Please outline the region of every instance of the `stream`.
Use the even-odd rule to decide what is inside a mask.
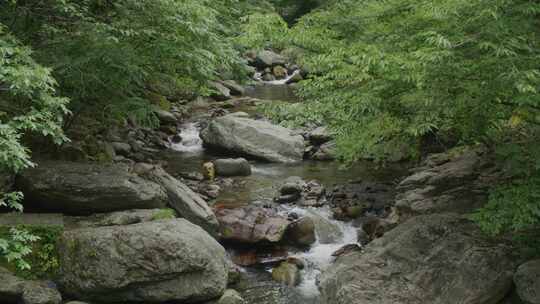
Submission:
[[[334,220],[331,211],[328,207],[301,207],[283,204],[278,207],[283,214],[295,213],[300,216],[307,215],[314,218],[317,240],[307,251],[286,247],[288,256],[299,258],[304,261],[305,267],[301,271],[301,283],[295,287],[284,286],[272,280],[271,271],[274,265],[268,264],[240,268],[245,278],[235,287],[248,303],[257,304],[276,304],[280,303],[297,304],[315,304],[320,302],[316,279],[322,271],[331,265],[333,259],[332,254],[346,244],[357,243],[357,229],[350,223]],[[266,163],[251,161],[252,169],[252,176],[234,178],[234,186],[223,190],[215,201],[220,203],[227,202],[237,205],[246,205],[254,202],[272,204],[279,187],[283,180],[291,176],[298,176],[307,181],[317,180],[329,190],[335,185],[359,180],[382,181],[392,180],[398,173],[391,169],[381,171],[371,162],[358,163],[346,169],[336,162],[305,161],[297,164]],[[202,164],[207,161],[222,157],[204,149],[199,134],[201,125],[195,120],[182,125],[182,142],[172,145],[164,157],[168,161],[171,172],[199,172]],[[292,88],[283,81],[268,83],[260,83],[247,88],[247,96],[263,100],[276,100],[290,102],[297,101]],[[232,256],[239,248],[225,244]],[[321,238],[332,241],[321,242]]]

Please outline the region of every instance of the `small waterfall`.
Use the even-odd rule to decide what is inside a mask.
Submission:
[[[254,74],[253,78],[256,80],[265,84],[272,85],[286,85],[290,80],[301,72],[298,68],[297,70],[296,70],[285,78],[283,79],[276,80],[270,81],[266,81],[262,80],[262,73],[258,72]]]
[[[194,153],[203,152],[203,144],[202,140],[199,135],[200,131],[199,125],[196,123],[187,123],[182,125],[180,129],[180,133],[181,141],[178,143],[171,143],[171,149],[181,152]]]
[[[313,208],[293,207],[286,212],[293,212],[302,216],[306,216],[314,218],[317,240],[308,251],[304,252],[293,253],[292,256],[296,256],[305,262],[305,267],[302,271],[302,282],[297,288],[305,302],[309,299],[312,303],[316,303],[320,293],[317,286],[317,280],[320,274],[331,265],[334,259],[332,254],[347,244],[353,244],[357,243],[357,229],[350,223],[339,221],[332,219],[332,213],[329,207]]]

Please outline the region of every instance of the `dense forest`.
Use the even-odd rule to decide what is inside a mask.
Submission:
[[[305,129],[314,126],[326,126],[335,142],[335,158],[345,170],[367,160],[379,169],[398,163],[418,164],[432,153],[458,153],[464,149],[481,149],[497,169],[498,175],[487,187],[487,202],[466,215],[484,234],[503,243],[511,239],[514,246],[526,249],[527,256],[538,256],[540,240],[540,3],[532,0],[340,0],[120,0],[2,0],[0,4],[0,170],[8,177],[39,166],[39,159],[52,157],[74,142],[81,143],[87,161],[94,163],[115,162],[102,142],[106,132],[130,125],[153,130],[163,130],[164,124],[159,112],[183,108],[185,118],[189,116],[191,104],[219,93],[214,83],[231,80],[245,87],[253,82],[252,76],[259,68],[250,54],[268,50],[285,57],[302,71],[302,80],[293,86],[299,102],[276,102],[260,104],[256,109],[271,122],[290,129]],[[27,229],[11,227],[8,233],[0,233],[0,255],[23,271],[33,267],[27,258],[39,237]],[[25,193],[16,188],[3,187],[0,175],[0,208],[5,212],[25,212]]]

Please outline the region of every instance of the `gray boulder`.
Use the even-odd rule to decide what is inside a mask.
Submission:
[[[26,283],[23,289],[22,300],[22,304],[62,304],[62,297],[59,291],[54,287],[54,283],[50,282],[42,282],[32,281]]]
[[[336,263],[322,274],[320,286],[324,303],[341,304],[363,304],[367,303],[388,304],[402,303],[435,304],[452,304],[456,303],[479,304],[499,303],[511,289],[515,260],[509,254],[509,248],[488,241],[474,224],[455,214],[435,214],[414,217],[365,247],[363,252],[353,251],[337,258]]]
[[[158,118],[162,124],[175,124],[179,121],[178,120],[174,114],[164,110],[158,109],[154,111]]]
[[[222,83],[218,82],[210,82],[209,84],[210,88],[214,90],[214,93],[210,96],[216,100],[221,101],[227,100],[231,98],[231,90]]]
[[[330,161],[335,160],[336,156],[336,142],[332,141],[331,141],[321,145],[318,149],[312,156],[311,158],[314,160],[323,161]]]
[[[396,206],[401,214],[407,216],[444,212],[469,213],[483,206],[486,200],[487,190],[499,176],[496,168],[490,164],[489,158],[481,147],[476,149],[468,148],[461,151],[455,151],[439,154],[433,154],[424,161],[423,165],[415,169],[415,173],[404,179],[397,187],[398,191],[396,199]]]
[[[251,119],[234,115],[226,115],[211,121],[207,128],[202,131],[201,136],[204,142],[207,146],[241,154],[272,162],[280,162],[285,163],[298,162],[303,159],[304,145],[304,140],[302,136],[298,135],[294,135],[292,131],[283,127],[275,125],[265,121]]]
[[[167,201],[167,195],[159,184],[146,180],[130,172],[128,166],[118,164],[108,165],[66,162],[42,162],[37,167],[23,171],[17,178],[15,186],[25,194],[25,203],[46,211],[60,212],[65,214],[82,215],[132,209],[149,209],[166,207]]]
[[[286,61],[285,57],[268,50],[263,50],[258,53],[255,59],[255,65],[260,68],[262,69],[279,65],[285,65]]]
[[[59,241],[61,273],[59,280],[66,294],[85,301],[108,302],[139,302],[148,303],[172,301],[186,303],[201,302],[220,297],[225,290],[229,265],[224,248],[202,229],[184,219],[173,219],[123,226],[75,229],[64,232]]]
[[[516,287],[516,291],[520,299],[526,304],[540,304],[540,260],[533,260],[519,266],[518,270],[514,276],[514,282]]]
[[[332,137],[330,133],[326,127],[317,127],[317,128],[310,132],[309,131],[308,137],[310,142],[314,145],[319,145],[323,144],[332,140]]]
[[[275,243],[281,241],[289,225],[289,221],[274,210],[251,205],[241,208],[227,209],[225,208],[216,210],[216,215],[220,223],[221,237],[224,240],[245,243],[251,243],[266,242]]]
[[[17,304],[22,295],[24,289],[25,281],[17,277],[7,270],[1,267],[0,268],[0,303],[4,303],[9,304],[14,303],[12,304]]]
[[[245,88],[238,84],[236,81],[232,80],[226,80],[224,81],[220,81],[219,83],[221,84],[228,89],[229,89],[231,94],[234,95],[240,95],[240,96],[245,94]]]
[[[217,303],[218,304],[246,304],[246,302],[245,301],[237,291],[231,289],[227,289]]]
[[[0,303],[5,304],[59,304],[62,302],[62,298],[58,290],[57,290],[52,282],[34,281],[26,281],[17,277],[7,270],[0,267]]]
[[[153,221],[163,219],[171,219],[176,218],[176,214],[174,210],[170,209],[136,209],[132,210],[120,211],[109,213],[103,213],[80,217],[72,217],[66,216],[64,219],[66,229],[72,229],[85,228],[109,226],[129,225]],[[0,224],[1,226],[2,217],[0,217]]]
[[[212,235],[216,236],[217,234],[219,224],[214,213],[205,200],[202,199],[198,194],[193,191],[186,185],[166,172],[160,166],[155,166],[149,171],[141,174],[146,178],[160,185],[166,191],[168,198],[168,203],[170,207],[177,211],[180,216],[195,224],[200,226]]]
[[[230,177],[231,176],[247,176],[251,175],[252,171],[250,163],[246,159],[242,158],[238,158],[234,159],[218,159],[213,162],[215,167],[215,171],[218,176]]]

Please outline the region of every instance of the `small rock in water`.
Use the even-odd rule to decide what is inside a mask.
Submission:
[[[211,162],[207,162],[203,164],[203,174],[204,178],[211,181],[215,179],[215,167],[213,163]]]
[[[287,230],[286,237],[285,235],[286,240],[294,245],[301,246],[308,246],[316,242],[315,225],[313,220],[308,217],[304,217],[290,224]]]
[[[361,251],[361,247],[357,244],[350,244],[343,246],[343,247],[336,251],[331,255],[334,257],[338,257],[357,251]]]
[[[272,278],[276,281],[287,285],[292,287],[297,286],[300,282],[300,272],[298,266],[294,264],[287,262],[282,262],[279,267],[274,268],[272,271]]]
[[[235,159],[218,159],[213,162],[215,167],[215,173],[220,176],[247,176],[251,175],[251,166],[247,160],[243,158],[237,158]]]
[[[247,303],[245,301],[236,290],[228,289],[219,300],[217,304],[243,304]]]

